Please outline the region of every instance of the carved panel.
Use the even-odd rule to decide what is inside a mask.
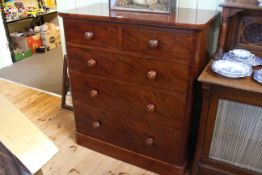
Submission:
[[[260,17],[261,18],[250,16],[245,16],[247,17],[243,17],[241,21],[239,35],[240,43],[246,44],[245,43],[262,44],[262,18]]]
[[[246,41],[253,43],[262,44],[262,23],[250,23],[252,24],[248,24],[245,28],[243,33],[243,37],[247,40]]]
[[[262,16],[258,15],[256,16],[252,14],[252,15],[243,16],[241,15],[239,19],[239,27],[237,33],[236,43],[236,47],[234,48],[244,48],[250,50],[259,56],[262,56]]]

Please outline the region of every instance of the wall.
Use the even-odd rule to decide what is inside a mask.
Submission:
[[[177,0],[177,6],[181,7],[190,8],[202,9],[215,10],[220,10],[219,5],[219,4],[223,2],[225,0]]]
[[[1,11],[0,14],[0,68],[7,66],[11,64],[12,64],[10,51],[9,50],[8,44],[6,36],[6,34],[2,19],[1,15]]]

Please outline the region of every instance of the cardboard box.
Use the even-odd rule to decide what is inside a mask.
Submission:
[[[29,51],[27,50],[32,49],[32,53],[35,53],[35,49],[40,47],[42,46],[42,42],[40,33],[35,33],[29,32],[21,33],[15,32],[10,34],[12,42],[13,42],[15,50],[16,49],[18,48],[25,52],[25,51]]]

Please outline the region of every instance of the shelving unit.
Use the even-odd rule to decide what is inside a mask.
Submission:
[[[5,27],[7,38],[9,43],[9,47],[12,59],[13,64],[14,63],[16,62],[15,57],[14,50],[14,46],[11,39],[10,34],[9,25],[13,24],[14,23],[20,22],[28,20],[36,20],[38,21],[38,25],[40,25],[44,24],[44,17],[48,15],[51,15],[57,13],[57,10],[55,9],[49,9],[51,10],[37,15],[35,16],[30,16],[17,19],[9,20],[6,19],[4,9],[4,0],[1,0],[1,12],[3,20],[3,22]],[[38,2],[39,5],[39,0],[37,0]]]
[[[12,23],[13,23],[25,20],[30,19],[37,18],[35,17],[40,17],[51,14],[57,13],[57,10],[49,10],[51,11],[41,14],[40,14],[36,16],[30,16],[18,19],[12,20],[7,20],[6,22],[7,24]]]

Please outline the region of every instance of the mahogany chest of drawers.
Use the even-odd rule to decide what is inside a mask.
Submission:
[[[97,4],[85,8],[75,9],[59,14],[63,16],[68,60],[76,126],[76,137],[79,144],[108,155],[164,175],[173,174],[180,175],[184,174],[187,167],[190,128],[193,115],[192,108],[194,101],[194,83],[197,76],[207,61],[208,44],[212,23],[217,16],[216,12],[199,10],[177,9],[176,13],[168,15],[131,12],[109,11],[107,4]]]

